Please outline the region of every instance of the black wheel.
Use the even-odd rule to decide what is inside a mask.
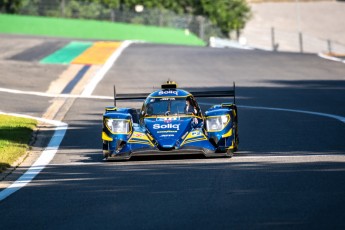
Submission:
[[[228,158],[232,158],[233,156],[234,150],[232,150],[228,149],[226,152],[226,153],[225,157]]]
[[[106,160],[109,156],[108,147],[108,142],[107,141],[103,141],[103,156]]]
[[[238,149],[239,141],[238,132],[237,123],[234,130],[234,139],[235,137],[234,144],[234,149],[231,151],[236,152]]]
[[[109,156],[109,153],[105,151],[103,151],[103,156],[105,160],[107,160]]]

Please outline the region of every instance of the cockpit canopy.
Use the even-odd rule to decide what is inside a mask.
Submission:
[[[183,97],[179,96],[180,97],[151,97],[149,96],[144,103],[142,110],[142,114],[145,116],[160,116],[193,115],[200,115],[200,109],[196,102],[192,96],[188,95]]]

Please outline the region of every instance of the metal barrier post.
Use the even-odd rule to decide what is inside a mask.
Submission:
[[[197,19],[199,19],[199,39],[200,37],[203,41],[204,39],[204,33],[205,35],[204,28],[204,24],[205,18],[202,16],[201,16]]]
[[[271,27],[271,36],[272,50],[275,51],[276,51],[275,42],[275,32],[274,27]]]
[[[331,40],[328,39],[327,42],[328,47],[328,51],[331,55],[332,51],[332,47]]]
[[[300,52],[303,53],[303,37],[301,32],[299,32],[299,40]]]

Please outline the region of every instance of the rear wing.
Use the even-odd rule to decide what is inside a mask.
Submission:
[[[233,82],[233,88],[231,89],[223,87],[222,88],[218,88],[214,90],[206,90],[208,91],[201,90],[197,90],[194,88],[190,90],[186,89],[188,91],[195,97],[209,97],[207,98],[214,97],[233,97],[234,105],[236,101],[235,92],[235,82]],[[142,93],[122,94],[116,94],[116,88],[114,84],[114,105],[116,108],[116,101],[119,100],[145,100],[149,94],[147,93]],[[167,83],[162,85],[162,89],[177,89],[177,85],[174,81],[172,84],[169,80]],[[170,87],[167,86],[170,85]]]
[[[216,90],[198,91],[188,91],[195,97],[233,97],[234,99],[234,105],[235,103],[236,98],[235,95],[235,82],[233,82],[233,88],[231,89],[223,87],[215,89]]]
[[[116,101],[119,100],[136,100],[140,99],[143,100],[147,98],[148,94],[146,93],[129,94],[116,94],[116,87],[114,84],[113,88],[114,96],[114,105],[116,108]]]
[[[236,102],[236,92],[235,87],[236,89],[235,82],[233,82],[233,87],[214,87],[213,90],[211,86],[207,91],[206,91],[200,88],[199,89],[195,88],[186,88],[187,91],[191,93],[194,97],[199,98],[204,97],[211,98],[218,97],[216,98],[223,97],[233,97],[233,104],[237,103]]]

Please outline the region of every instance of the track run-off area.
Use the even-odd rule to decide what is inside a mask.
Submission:
[[[121,52],[110,54],[103,64],[77,63],[61,64],[39,63],[50,51],[47,47],[58,49],[72,41],[48,38],[7,36],[2,35],[0,47],[0,69],[2,73],[0,84],[1,112],[33,117],[42,120],[32,152],[39,152],[31,164],[22,164],[1,182],[2,194],[11,186],[19,188],[15,182],[24,185],[0,201],[0,221],[3,228],[28,229],[98,229],[160,229],[192,228],[205,229],[286,229],[341,229],[345,227],[342,220],[345,216],[345,95],[345,67],[343,63],[322,59],[315,54],[281,53],[256,50],[216,49],[204,47],[170,46],[139,43],[125,43]],[[107,162],[102,160],[101,121],[104,107],[113,104],[113,85],[116,85],[117,93],[150,93],[168,79],[176,81],[181,88],[198,87],[205,89],[229,86],[236,81],[236,103],[239,108],[239,150],[232,159],[197,156],[136,157],[129,161]],[[232,101],[226,98],[198,99],[204,111],[213,104]],[[140,108],[142,101],[120,102],[117,106],[132,106]],[[51,146],[56,147],[52,155],[43,162],[39,157],[51,150]]]

